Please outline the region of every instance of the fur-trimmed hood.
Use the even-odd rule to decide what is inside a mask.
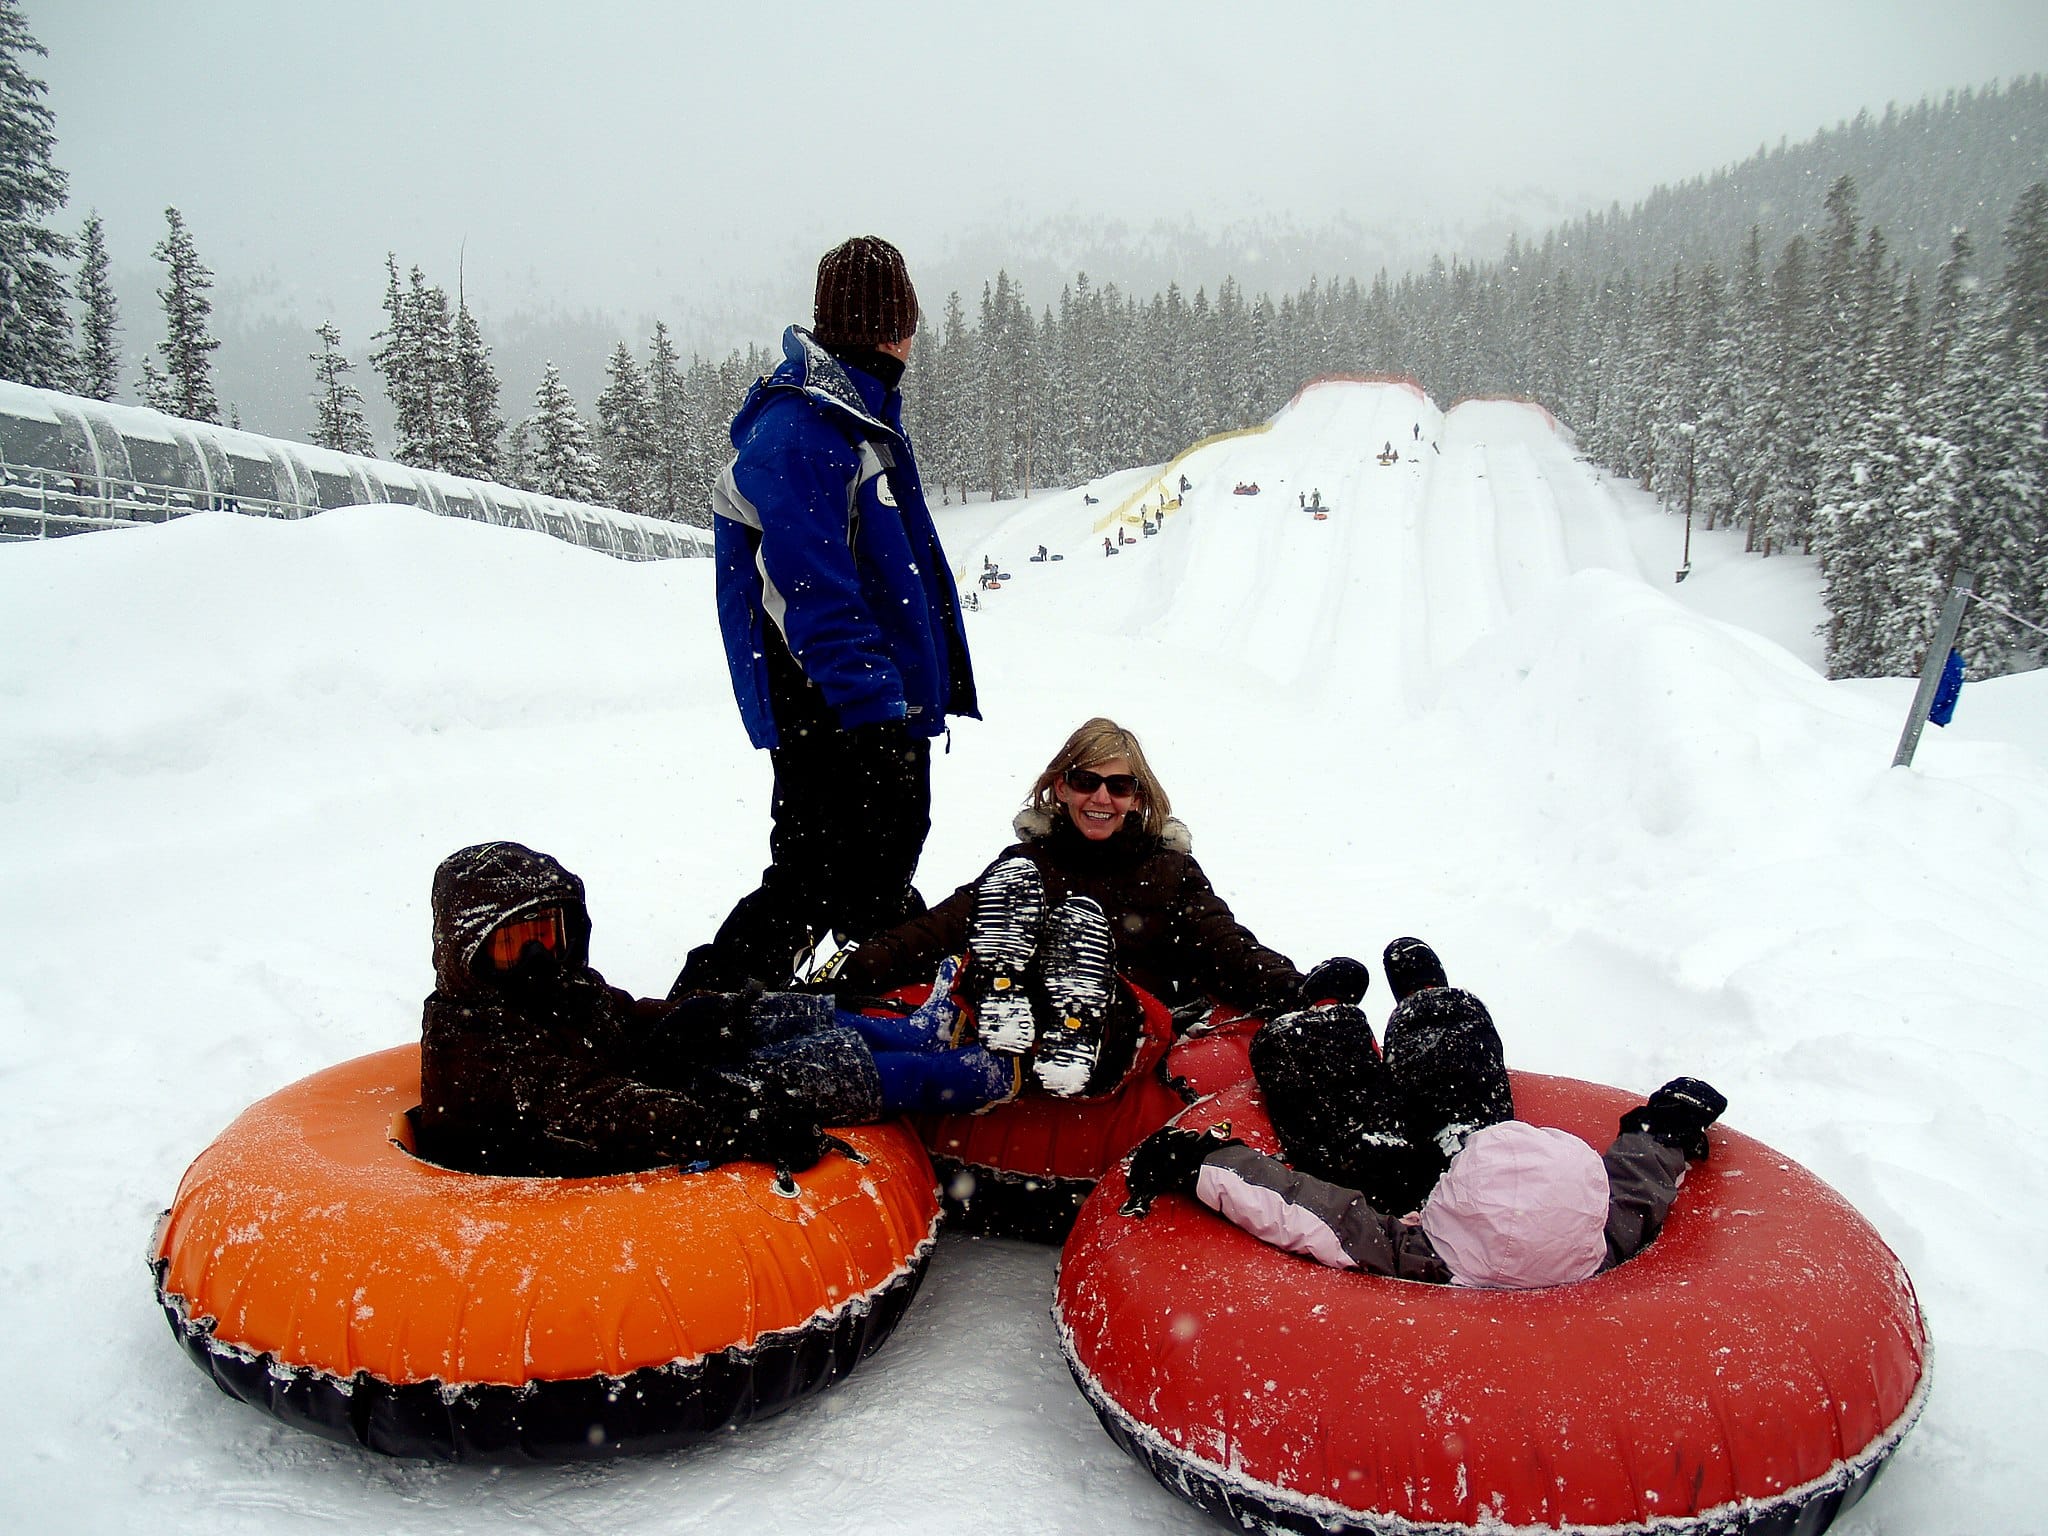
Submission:
[[[1026,805],[1013,819],[1012,826],[1019,838],[1026,842],[1039,841],[1050,835],[1057,824],[1053,815],[1034,805]],[[1169,817],[1157,835],[1161,846],[1169,851],[1185,854],[1192,853],[1191,832],[1178,817]]]

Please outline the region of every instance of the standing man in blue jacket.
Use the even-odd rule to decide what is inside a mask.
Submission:
[[[774,769],[770,863],[758,889],[740,900],[710,943],[690,952],[676,991],[787,983],[796,959],[829,933],[857,941],[923,909],[912,881],[929,826],[930,744],[954,715],[978,717],[974,683],[952,575],[929,511],[902,415],[900,384],[918,324],[918,302],[900,253],[883,239],[856,236],[823,255],[817,271],[814,330],[787,329],[781,366],[755,383],[730,427],[736,454],[714,490],[718,609],[736,700],[753,745],[770,751]]]

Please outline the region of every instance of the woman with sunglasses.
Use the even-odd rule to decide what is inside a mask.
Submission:
[[[925,913],[867,942],[844,957],[836,981],[852,990],[886,990],[926,979],[943,956],[967,954],[959,995],[974,1012],[983,1045],[1031,1058],[1030,1084],[1059,1097],[1093,1096],[1115,1089],[1132,1066],[1143,1016],[1137,988],[1169,1007],[1210,998],[1267,1018],[1304,1004],[1304,977],[1286,957],[1259,942],[1213,889],[1136,737],[1109,718],[1095,718],[1075,730],[1039,775],[1013,825],[1021,840],[1004,849],[983,875]]]

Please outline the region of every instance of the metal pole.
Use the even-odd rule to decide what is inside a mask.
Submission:
[[[1684,439],[1686,447],[1685,529],[1681,566],[1674,575],[1674,581],[1682,583],[1690,573],[1690,538],[1693,524],[1695,424],[1688,422],[1680,424],[1679,431]]]
[[[1689,570],[1690,562],[1690,538],[1693,527],[1695,482],[1695,448],[1693,435],[1688,432],[1687,443],[1686,517],[1682,564]]]
[[[1924,661],[1911,710],[1895,754],[1893,767],[1910,766],[1948,655],[1953,645],[1973,582],[1973,571],[1963,570],[1957,572],[1937,621]]]

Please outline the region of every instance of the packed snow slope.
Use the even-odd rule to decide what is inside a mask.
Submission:
[[[2035,1425],[2048,1413],[2048,1045],[2048,693],[2037,676],[1970,686],[1951,730],[1930,730],[1912,770],[1889,768],[1911,681],[1826,682],[1815,670],[1816,579],[1805,561],[1747,559],[1727,536],[1696,534],[1691,579],[1675,586],[1681,524],[1574,458],[1569,437],[1531,407],[1471,402],[1447,414],[1396,385],[1310,388],[1264,432],[1203,446],[1174,468],[1192,487],[1159,531],[1104,557],[1102,518],[1161,471],[939,515],[958,569],[1009,572],[968,617],[986,711],[935,758],[935,824],[921,878],[933,896],[974,875],[1002,843],[1027,783],[1075,722],[1107,712],[1139,731],[1216,884],[1256,932],[1304,963],[1419,932],[1493,1008],[1516,1065],[1644,1088],[1689,1071],[1727,1091],[1731,1123],[1805,1162],[1872,1219],[1915,1277],[1938,1343],[1931,1407],[1872,1496],[1836,1528],[1865,1535],[2043,1530]],[[596,963],[619,985],[657,994],[764,862],[768,761],[746,748],[724,677],[707,561],[632,567],[529,534],[377,507],[287,524],[208,514],[159,528],[0,549],[0,1111],[9,1130],[0,1214],[2,1508],[17,1531],[426,1532],[1187,1531],[1209,1527],[1110,1444],[1065,1376],[1049,1322],[1051,1250],[948,1238],[897,1338],[846,1383],[786,1415],[686,1452],[576,1468],[472,1469],[392,1462],[327,1445],[222,1397],[181,1358],[152,1302],[143,1249],[186,1164],[245,1104],[321,1066],[411,1037],[430,981],[427,898],[434,863],[462,843],[508,836],[554,852],[589,882]]]

